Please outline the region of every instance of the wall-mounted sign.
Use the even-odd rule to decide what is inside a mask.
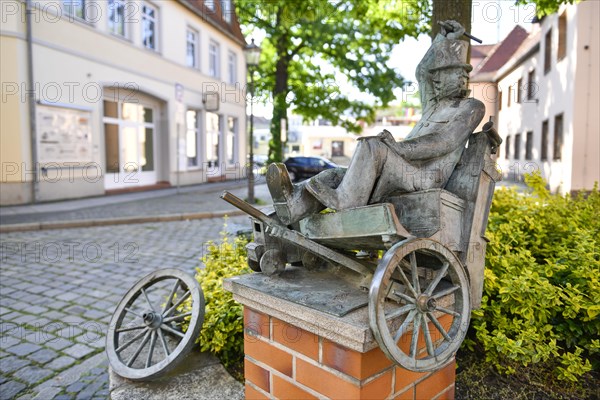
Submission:
[[[37,121],[38,157],[39,163],[64,162],[74,162],[85,163],[93,161],[92,146],[91,111],[44,105],[38,104],[36,107]]]

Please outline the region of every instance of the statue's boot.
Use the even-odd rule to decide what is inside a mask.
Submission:
[[[327,207],[335,210],[339,210],[363,206],[367,205],[375,183],[378,179],[384,157],[384,155],[376,154],[386,147],[381,145],[379,140],[360,140],[350,165],[345,172],[342,179],[336,183],[332,183],[330,179],[322,179],[321,174],[311,178],[306,186],[306,190],[321,203]],[[377,142],[375,145],[370,142]]]
[[[266,176],[267,185],[273,200],[276,213],[282,223],[289,225],[326,208],[305,190],[306,181],[296,184],[292,184],[285,164],[281,163],[273,163],[268,168]]]

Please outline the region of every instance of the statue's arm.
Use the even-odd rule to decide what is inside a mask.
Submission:
[[[434,132],[421,136],[394,143],[394,150],[409,161],[419,161],[431,159],[443,156],[455,150],[459,147],[464,145],[469,136],[481,121],[485,113],[485,108],[481,102],[476,100],[463,110],[458,110],[457,114],[446,125],[442,131]]]

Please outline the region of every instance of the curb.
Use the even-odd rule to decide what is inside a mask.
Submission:
[[[7,225],[0,225],[0,233],[21,232],[58,229],[66,229],[90,227],[131,224],[137,224],[159,222],[165,222],[221,218],[225,216],[234,216],[247,215],[243,211],[232,209],[222,211],[179,214],[172,214],[142,217],[129,217],[94,220],[85,220],[63,221],[35,223],[27,223]]]

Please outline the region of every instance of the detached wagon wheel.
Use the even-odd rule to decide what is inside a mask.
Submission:
[[[166,373],[187,355],[193,346],[201,328],[204,318],[204,297],[200,287],[194,278],[177,269],[163,269],[149,274],[134,285],[119,303],[111,320],[107,335],[106,351],[111,366],[118,375],[133,380],[148,380]],[[191,300],[191,308],[181,306]]]
[[[408,370],[419,372],[430,371],[440,368],[453,357],[463,341],[469,324],[470,312],[469,282],[461,263],[451,251],[438,242],[428,239],[408,239],[395,245],[386,252],[373,277],[369,294],[369,313],[370,325],[375,337],[381,348],[389,358]]]

